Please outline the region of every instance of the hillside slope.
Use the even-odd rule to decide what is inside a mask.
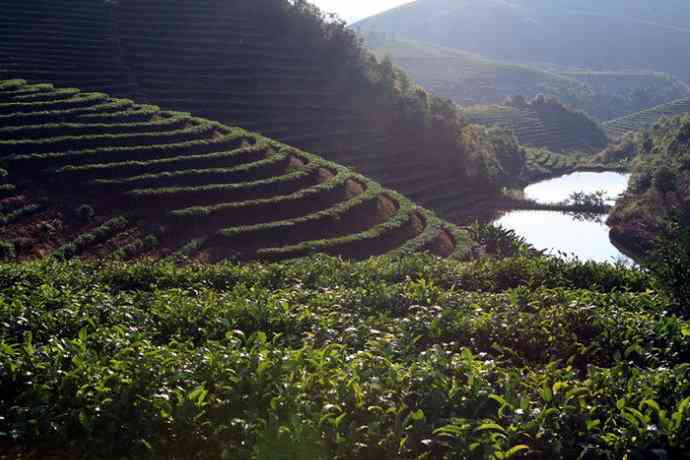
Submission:
[[[518,95],[531,98],[539,94],[557,98],[568,107],[585,112],[599,120],[609,120],[690,95],[690,89],[688,85],[669,75],[655,72],[629,71],[592,71],[534,64],[507,64],[460,50],[403,40],[391,40],[371,32],[365,35],[368,44],[381,59],[387,56],[397,65],[407,72],[416,82],[439,96],[448,98],[461,105],[500,104],[507,98]]]
[[[639,131],[652,128],[662,117],[674,117],[685,114],[690,113],[690,98],[683,98],[664,104],[657,106],[604,123],[605,129],[611,134],[615,136],[621,136],[631,132]]]
[[[527,146],[542,148],[561,153],[574,152],[585,152],[592,153],[603,150],[607,146],[608,140],[606,134],[598,124],[582,113],[573,111],[564,107],[558,100],[541,96],[527,102],[523,97],[512,98],[504,105],[482,106],[471,106],[463,109],[463,113],[469,120],[483,125],[496,126],[512,131],[520,143]]]
[[[0,80],[19,76],[34,81],[50,81],[60,86],[71,86],[90,91],[103,91],[118,97],[140,97],[140,91],[124,59],[120,45],[113,35],[112,10],[113,2],[68,0],[59,2],[35,1],[4,1],[0,3],[3,13],[0,19]]]
[[[510,172],[482,153],[485,149],[466,143],[490,143],[481,132],[464,124],[451,103],[430,96],[389,65],[378,63],[358,42],[354,34],[341,23],[326,21],[317,10],[300,1],[295,4],[286,0],[216,0],[194,1],[124,0],[108,3],[109,8],[93,8],[91,0],[69,0],[58,5],[47,0],[29,0],[18,7],[9,0],[0,0],[7,22],[16,23],[12,30],[0,29],[0,52],[0,76],[35,79],[48,74],[59,84],[83,79],[87,90],[101,88],[87,66],[81,76],[81,56],[97,52],[107,68],[121,65],[127,72],[120,81],[133,83],[131,91],[141,93],[143,99],[169,110],[179,110],[249,129],[353,167],[423,204],[440,195],[457,198],[465,194],[495,190],[498,183],[510,177],[489,176],[489,172]],[[73,39],[90,30],[100,30],[109,47],[103,47],[101,41]],[[34,16],[50,18],[42,25],[47,34],[33,33]],[[69,69],[61,69],[61,61],[70,63]]]
[[[547,62],[565,66],[576,66],[594,69],[639,69],[665,72],[679,77],[686,82],[690,81],[690,63],[686,58],[690,40],[690,28],[684,18],[690,17],[690,3],[677,0],[660,2],[608,0],[601,1],[585,0],[419,0],[359,22],[355,25],[363,30],[395,35],[397,39],[410,39],[473,52],[490,58],[515,62]]]
[[[26,257],[51,254],[66,258],[82,255],[98,257],[115,255],[124,258],[178,253],[204,259],[227,258],[277,260],[321,252],[358,258],[395,251],[429,250],[443,256],[459,255],[467,249],[465,234],[400,195],[344,167],[256,134],[178,112],[169,112],[150,105],[138,105],[127,99],[113,99],[104,94],[14,80],[0,82],[0,159],[7,171],[0,174],[0,258]]]
[[[614,236],[632,249],[645,254],[652,246],[655,239],[662,231],[666,224],[666,220],[676,216],[684,227],[690,225],[690,114],[660,121],[648,132],[641,136],[628,190],[617,203],[608,221]]]

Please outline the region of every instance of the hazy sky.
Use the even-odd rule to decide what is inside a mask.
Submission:
[[[326,12],[335,12],[344,19],[349,21],[361,19],[387,10],[405,3],[408,3],[412,0],[309,0]]]

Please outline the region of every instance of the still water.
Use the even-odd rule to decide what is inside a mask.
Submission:
[[[602,215],[592,220],[564,212],[515,210],[508,212],[494,222],[499,225],[513,230],[536,248],[548,251],[553,254],[563,253],[569,256],[576,256],[580,259],[601,262],[621,262],[627,264],[634,263],[612,244],[609,237],[609,228],[605,225],[606,216]],[[541,203],[552,203],[566,200],[572,192],[591,193],[597,191],[604,191],[607,198],[611,203],[626,189],[629,175],[609,172],[578,172],[531,185],[525,189],[525,196]]]
[[[576,192],[583,192],[589,194],[600,191],[604,191],[609,204],[613,204],[618,196],[626,191],[630,175],[613,172],[576,172],[567,175],[529,185],[524,191],[526,198],[534,200],[540,203],[556,203],[564,201],[568,199],[571,193]]]

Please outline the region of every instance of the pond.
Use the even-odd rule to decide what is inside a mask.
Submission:
[[[608,227],[605,223],[606,215],[584,217],[564,212],[512,210],[499,217],[494,223],[513,230],[536,248],[544,250],[552,254],[562,253],[568,256],[575,256],[582,260],[614,263],[619,262],[629,265],[635,264],[632,260],[623,254],[610,240]],[[587,192],[604,191],[608,201],[612,204],[617,196],[624,192],[630,175],[610,172],[577,172],[568,175],[530,185],[524,191],[526,197],[542,203],[553,203],[567,200],[572,192]]]
[[[525,188],[524,193],[526,198],[531,199],[539,203],[556,203],[564,201],[568,199],[571,193],[576,192],[583,192],[589,194],[599,191],[604,191],[609,204],[613,205],[617,197],[626,191],[630,175],[613,172],[575,172],[570,174],[532,184]]]

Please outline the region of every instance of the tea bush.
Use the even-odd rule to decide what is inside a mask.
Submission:
[[[15,245],[13,242],[2,240],[0,240],[0,260],[12,259],[16,256]]]
[[[664,288],[673,295],[678,307],[690,316],[690,229],[687,224],[690,220],[690,213],[684,216],[677,215],[671,218],[666,222],[665,227],[655,242],[651,258],[646,262],[646,266]]]
[[[92,206],[84,204],[78,207],[75,211],[78,220],[84,223],[92,222],[96,215],[95,211]]]
[[[631,458],[687,458],[690,437],[690,322],[669,312],[670,297],[653,289],[654,281],[645,273],[620,267],[538,257],[520,257],[463,263],[421,255],[373,258],[358,264],[324,256],[280,264],[178,264],[172,261],[96,262],[45,260],[0,265],[0,442],[39,456],[41,452],[70,451],[84,458],[380,459]]]

